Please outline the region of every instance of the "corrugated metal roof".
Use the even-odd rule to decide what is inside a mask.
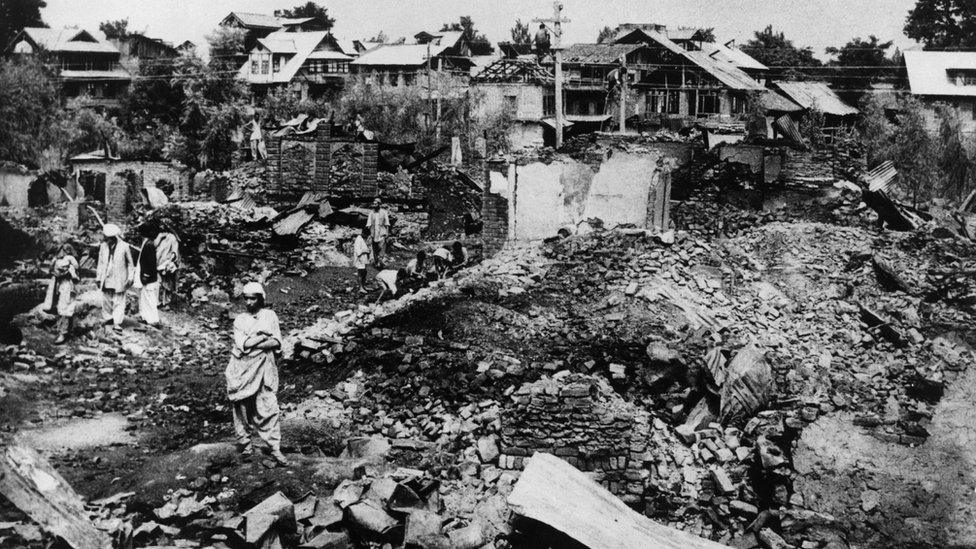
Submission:
[[[805,109],[810,109],[814,107],[818,110],[826,114],[841,116],[855,115],[859,113],[857,109],[843,102],[829,87],[825,82],[807,81],[778,81],[773,84],[780,89],[787,97]]]
[[[804,110],[802,107],[774,90],[766,90],[760,93],[759,101],[763,109],[769,111],[792,112],[798,112]]]
[[[864,179],[869,183],[869,191],[874,192],[885,191],[894,180],[898,173],[893,162],[889,160],[882,163],[864,175]]]
[[[741,69],[758,70],[769,70],[767,67],[738,48],[731,48],[721,44],[702,42],[702,52],[715,60],[728,62]]]
[[[308,55],[307,59],[330,60],[351,60],[354,58],[341,52],[331,51],[314,51]]]
[[[235,12],[230,13],[226,20],[231,17],[236,18],[244,27],[255,27],[269,29],[275,29],[287,26],[302,24],[313,19],[312,17],[296,18],[284,18],[266,14],[243,12]]]
[[[363,54],[351,63],[351,65],[364,66],[406,66],[415,67],[427,63],[428,45],[424,44],[402,44],[400,45],[384,45]],[[448,46],[430,44],[429,48],[430,56],[434,57],[446,50]]]
[[[976,85],[961,85],[949,77],[949,71],[955,70],[976,71],[976,52],[954,52],[920,51],[911,50],[903,52],[911,93],[915,95],[956,96],[976,97]]]
[[[617,64],[621,56],[624,56],[643,46],[639,44],[612,44],[602,43],[600,44],[574,44],[568,47],[564,50],[562,58],[564,63],[575,64],[585,64],[612,65]]]
[[[685,51],[684,56],[731,89],[741,91],[760,91],[765,89],[760,83],[750,76],[730,63],[714,60],[707,55],[701,52],[689,52]]]
[[[26,27],[22,30],[34,44],[52,52],[78,52],[109,53],[120,54],[119,50],[110,42],[100,40],[93,34],[83,29],[71,28],[52,29],[48,28]]]

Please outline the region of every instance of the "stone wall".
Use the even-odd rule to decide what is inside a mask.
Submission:
[[[483,227],[482,229],[483,249],[486,257],[498,251],[503,247],[508,236],[508,200],[503,196],[491,192],[486,188],[483,195],[482,214]]]
[[[108,160],[99,162],[84,162],[73,165],[72,169],[75,174],[82,171],[105,173],[106,201],[111,203],[114,192],[116,205],[139,200],[138,196],[124,196],[117,194],[125,192],[117,189],[113,191],[112,187],[122,184],[131,185],[128,179],[119,175],[129,172],[136,174],[140,187],[145,184],[159,187],[163,181],[173,186],[173,192],[169,198],[173,201],[188,200],[191,195],[193,173],[187,168],[164,162],[142,161],[127,161],[123,160],[115,161]]]
[[[835,160],[833,151],[826,149],[801,151],[786,149],[784,156],[780,176],[781,180],[789,182],[810,181],[826,181],[834,179]]]
[[[563,377],[547,378],[523,385],[512,395],[513,403],[503,411],[499,463],[502,468],[520,470],[534,452],[548,452],[560,457],[581,470],[592,473],[593,478],[628,503],[634,504],[642,501],[647,473],[644,461],[653,461],[653,454],[649,452],[650,428],[648,413],[624,401],[603,379],[575,374]]]

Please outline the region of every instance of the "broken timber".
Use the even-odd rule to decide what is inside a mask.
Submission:
[[[14,443],[3,447],[0,451],[0,493],[45,530],[64,539],[73,549],[107,549],[111,547],[111,541],[107,534],[95,528],[86,512],[81,498],[47,461],[32,449]]]
[[[659,524],[631,509],[618,498],[570,464],[550,454],[535,453],[529,460],[507,501],[516,513],[548,525],[592,549],[719,549],[727,546]]]

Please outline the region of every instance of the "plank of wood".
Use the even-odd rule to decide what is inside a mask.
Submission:
[[[534,453],[507,500],[516,513],[548,525],[592,549],[720,549],[729,547],[657,523],[631,509],[618,498],[570,464],[550,454]]]
[[[85,510],[82,499],[45,459],[32,449],[13,443],[0,449],[0,493],[45,530],[62,538],[75,549],[111,549],[111,541],[107,534],[95,528]]]

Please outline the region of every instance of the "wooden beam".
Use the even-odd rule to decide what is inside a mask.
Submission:
[[[508,498],[508,502],[516,513],[547,525],[592,549],[729,549],[727,546],[659,524],[631,509],[618,498],[570,464],[550,454],[537,453],[532,456]]]
[[[95,528],[85,510],[82,499],[45,459],[32,449],[13,443],[0,449],[0,493],[45,530],[60,537],[75,549],[111,549],[111,541],[107,534]]]

